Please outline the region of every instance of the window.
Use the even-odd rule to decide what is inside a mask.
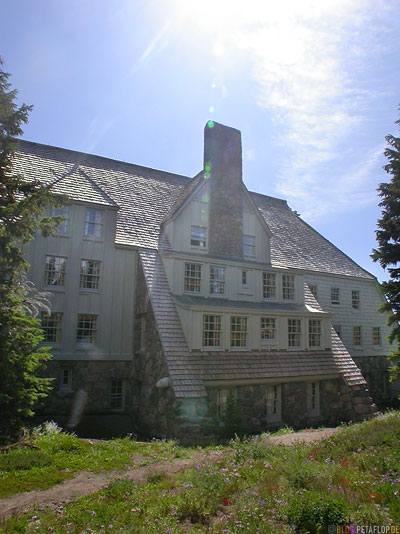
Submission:
[[[222,420],[225,414],[227,401],[228,398],[231,394],[233,397],[235,401],[236,399],[236,389],[224,388],[218,388],[217,391],[217,416],[218,420]]]
[[[87,314],[78,314],[78,318],[77,333],[76,341],[83,344],[86,343],[95,343],[96,339],[97,327],[97,315]]]
[[[55,312],[50,314],[42,313],[41,322],[41,327],[44,333],[44,342],[60,344],[61,340],[61,329],[62,313],[58,312]]]
[[[70,206],[66,205],[66,206],[56,208],[52,208],[51,213],[52,216],[64,216],[64,219],[60,225],[58,229],[58,234],[64,235],[68,234],[69,230],[70,212]]]
[[[217,315],[203,315],[203,347],[221,347],[221,337],[222,325],[221,316]]]
[[[340,289],[336,287],[331,287],[331,303],[336,305],[340,304]]]
[[[318,415],[319,413],[319,382],[310,382],[307,384],[308,392],[308,396],[307,394],[308,402],[308,408],[309,412],[313,415]]]
[[[224,295],[225,291],[225,268],[223,267],[210,266],[210,294],[217,295]]]
[[[70,368],[61,368],[60,379],[60,390],[70,390],[72,385],[72,369]]]
[[[294,276],[292,275],[283,275],[282,278],[282,292],[283,290],[282,296],[284,300],[294,300],[295,296],[294,281]]]
[[[361,326],[353,326],[353,344],[356,346],[360,346],[362,341],[361,330]]]
[[[321,345],[321,321],[319,320],[309,320],[309,346],[312,347],[320,347]]]
[[[237,348],[242,347],[247,347],[247,317],[239,316],[231,316],[231,328],[230,343],[231,347]]]
[[[60,287],[65,285],[66,269],[66,257],[50,256],[46,256],[45,277],[45,286],[56,286]]]
[[[301,343],[301,320],[297,319],[288,319],[288,346],[291,347],[300,347]]]
[[[380,327],[373,327],[372,329],[372,333],[373,345],[376,346],[380,346],[381,344],[381,336]]]
[[[247,270],[246,272],[246,270],[242,270],[242,286],[247,286],[248,282]]]
[[[358,290],[352,290],[352,308],[355,309],[359,309],[360,305],[360,291]]]
[[[122,410],[124,407],[124,381],[121,379],[111,379],[110,405],[111,410]]]
[[[260,336],[262,344],[270,344],[275,342],[276,338],[276,319],[268,317],[260,317]]]
[[[341,325],[333,325],[333,327],[336,333],[339,337],[340,339],[341,337]]]
[[[246,256],[256,256],[255,238],[254,236],[244,235],[243,236],[243,254]]]
[[[185,292],[200,293],[201,289],[201,265],[194,263],[185,263],[185,267],[184,290]]]
[[[276,278],[275,274],[263,272],[263,298],[268,299],[274,299],[276,296]]]
[[[100,267],[100,261],[92,260],[85,260],[81,260],[80,283],[80,288],[93,289],[99,289]]]
[[[317,286],[315,285],[308,285],[308,286],[310,290],[310,291],[316,300],[317,298]]]
[[[85,222],[84,233],[85,236],[94,237],[100,238],[102,233],[102,211],[95,209],[90,208],[86,208]]]
[[[267,387],[265,395],[265,413],[268,421],[272,422],[281,420],[281,384],[275,384]]]
[[[207,228],[205,227],[191,225],[191,246],[202,247],[206,247],[206,236]]]

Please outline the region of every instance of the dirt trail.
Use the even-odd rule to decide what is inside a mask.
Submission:
[[[125,478],[139,482],[145,481],[150,474],[154,473],[173,474],[207,459],[215,460],[227,452],[221,451],[209,451],[205,453],[194,453],[192,457],[187,459],[179,459],[157,462],[144,466],[138,466],[144,458],[138,455],[132,458],[133,464],[128,470],[111,471],[96,473],[86,471],[80,472],[73,478],[64,481],[46,490],[37,490],[13,495],[4,499],[0,499],[0,518],[3,519],[12,514],[19,514],[27,512],[33,505],[37,505],[39,509],[49,508],[58,509],[62,504],[99,491],[108,486],[110,482],[118,478]],[[331,427],[330,429],[302,431],[268,438],[271,442],[278,444],[292,444],[296,442],[309,442],[324,439],[339,430]]]

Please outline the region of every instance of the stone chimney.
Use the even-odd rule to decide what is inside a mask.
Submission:
[[[204,138],[204,168],[206,173],[210,178],[209,253],[221,256],[243,257],[242,236],[243,231],[242,212],[242,160],[241,131],[210,121],[205,125]]]

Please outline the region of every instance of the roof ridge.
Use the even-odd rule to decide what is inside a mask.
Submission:
[[[81,169],[80,168],[78,172],[91,182],[93,185],[95,187],[102,193],[106,196],[109,201],[116,207],[120,207],[109,195],[100,185],[98,185],[94,179],[92,179],[90,175]]]

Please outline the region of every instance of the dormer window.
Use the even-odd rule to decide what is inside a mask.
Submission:
[[[295,296],[295,292],[294,275],[283,275],[282,278],[282,296],[283,300],[294,300]]]
[[[55,208],[52,208],[51,213],[52,216],[64,216],[64,219],[58,228],[57,234],[60,235],[67,235],[69,231],[70,212],[70,208],[69,204],[64,206]]]
[[[225,295],[225,267],[210,266],[210,294],[215,295]]]
[[[200,293],[201,289],[201,264],[193,263],[185,263],[184,291],[191,293]]]
[[[100,210],[90,208],[86,208],[84,235],[88,237],[100,238],[102,233],[102,211]]]
[[[276,279],[275,274],[271,273],[264,272],[263,275],[263,298],[268,299],[275,299],[276,293]]]
[[[207,228],[205,227],[192,225],[191,228],[191,246],[199,247],[204,248],[206,247],[206,238]]]
[[[254,257],[256,254],[255,237],[253,236],[247,235],[243,235],[243,255],[246,256],[250,256]]]

